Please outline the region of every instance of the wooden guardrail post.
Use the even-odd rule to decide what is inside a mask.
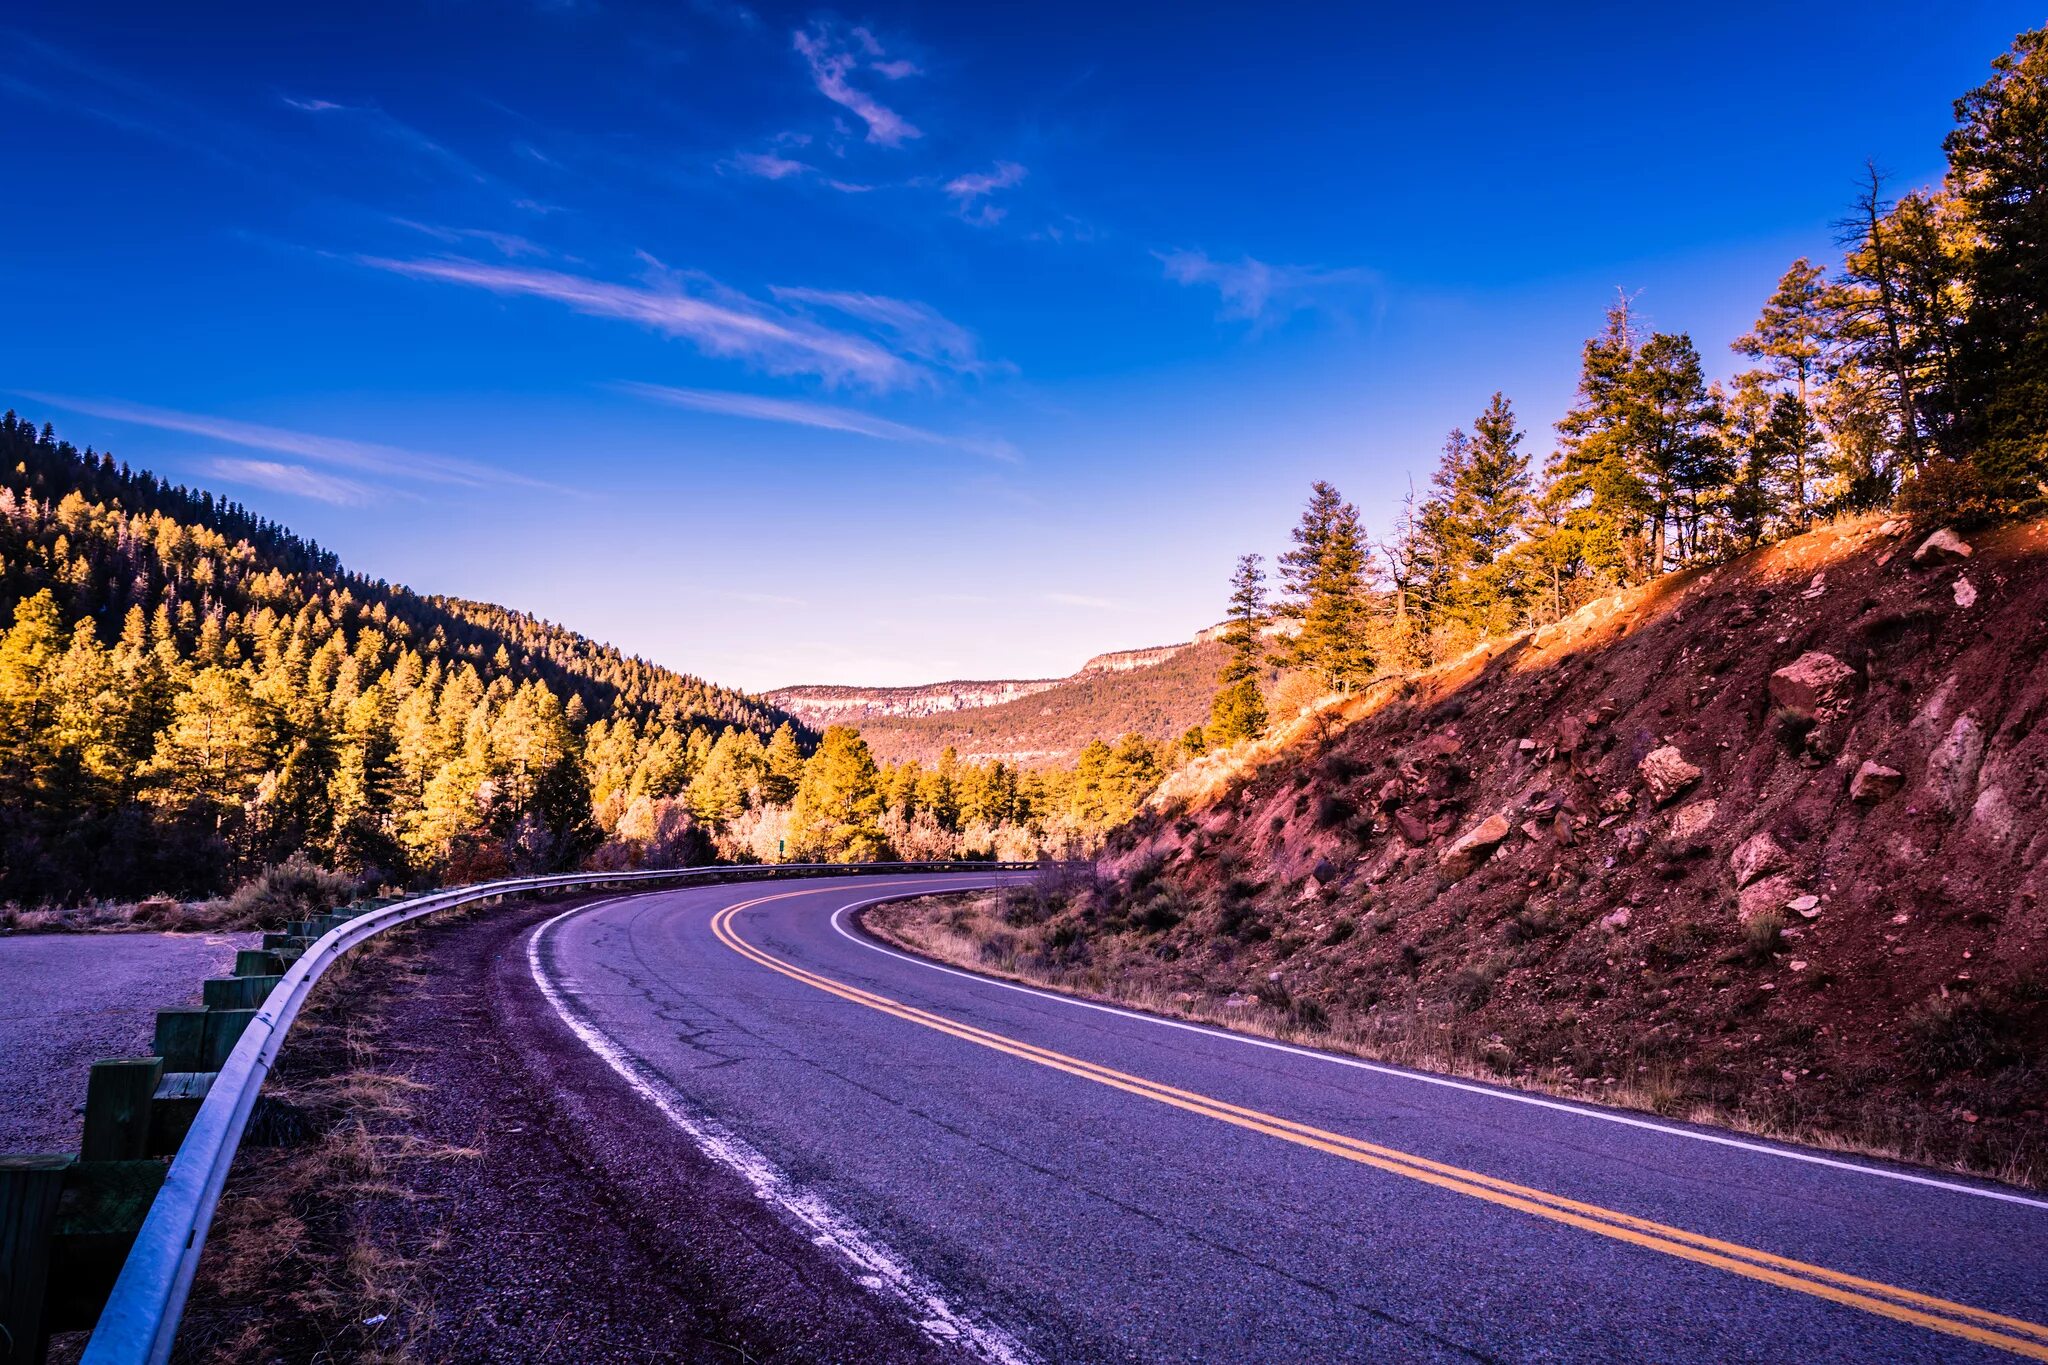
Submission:
[[[48,1332],[45,1305],[51,1246],[66,1170],[73,1158],[59,1154],[0,1156],[0,1334],[0,1360],[10,1365],[33,1365],[41,1361]]]
[[[84,1161],[110,1161],[138,1159],[148,1154],[152,1099],[164,1072],[161,1057],[102,1061],[93,1065],[89,1076],[80,1159]]]

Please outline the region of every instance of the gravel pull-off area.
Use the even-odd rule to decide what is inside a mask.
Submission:
[[[255,945],[260,936],[252,934],[27,935],[0,937],[0,1055],[9,1063],[0,1070],[0,1152],[75,1151],[81,1132],[83,1103],[90,1066],[100,1059],[147,1055],[157,1009],[199,1002],[201,980],[231,971],[237,949]]]

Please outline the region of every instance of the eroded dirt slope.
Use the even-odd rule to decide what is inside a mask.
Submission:
[[[1605,599],[1553,627],[1508,640],[1420,678],[1387,683],[1297,722],[1255,754],[1213,758],[1179,774],[1154,811],[1114,840],[1097,886],[1000,908],[979,950],[988,964],[1316,1035],[1392,1056],[1513,1076],[1644,1105],[2040,1179],[2048,1140],[2048,725],[2048,522],[2008,527],[1918,553],[1931,530],[1873,518],[1831,526],[1732,563]]]

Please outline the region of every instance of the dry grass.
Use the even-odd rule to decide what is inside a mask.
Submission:
[[[2016,1147],[1987,1162],[1957,1161],[1937,1128],[1923,1116],[1889,1103],[1867,1102],[1848,1120],[1812,1111],[1794,1091],[1765,1104],[1740,1106],[1698,1101],[1682,1070],[1667,1057],[1624,1058],[1597,1078],[1523,1060],[1502,1039],[1477,1032],[1462,1019],[1464,1008],[1455,1002],[1365,1013],[1329,1011],[1278,995],[1169,990],[1087,965],[1063,965],[1034,925],[1018,926],[990,893],[955,893],[886,904],[868,912],[863,923],[880,937],[913,952],[990,975],[1157,1015],[1421,1071],[1607,1107],[1625,1109],[1815,1148],[1981,1176],[2032,1189],[2048,1186],[2048,1160],[2038,1146]]]
[[[422,1290],[422,1271],[435,1247],[417,1219],[393,1215],[419,1200],[410,1173],[419,1163],[475,1159],[478,1151],[426,1141],[411,1130],[417,1100],[431,1088],[403,1073],[381,1040],[380,1002],[418,958],[411,933],[398,931],[378,937],[337,964],[319,984],[259,1107],[214,1221],[176,1358],[208,1365],[265,1365],[279,1361],[408,1362],[434,1309]]]

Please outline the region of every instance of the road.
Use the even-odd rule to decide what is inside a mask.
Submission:
[[[91,1066],[97,1060],[148,1055],[158,1009],[199,1003],[202,980],[230,972],[237,948],[256,944],[253,933],[12,934],[0,939],[0,1089],[0,1151],[75,1151],[82,1131],[82,1107]]]
[[[967,1358],[1051,1361],[1405,1361],[1409,1360],[1880,1361],[2048,1360],[2048,1204],[2027,1194],[1400,1071],[1076,1002],[925,963],[867,939],[851,913],[872,899],[975,882],[875,877],[803,885],[728,885],[617,898],[546,921],[526,941],[532,977],[575,1034],[639,1093],[602,1119],[622,1126],[671,1125]]]

